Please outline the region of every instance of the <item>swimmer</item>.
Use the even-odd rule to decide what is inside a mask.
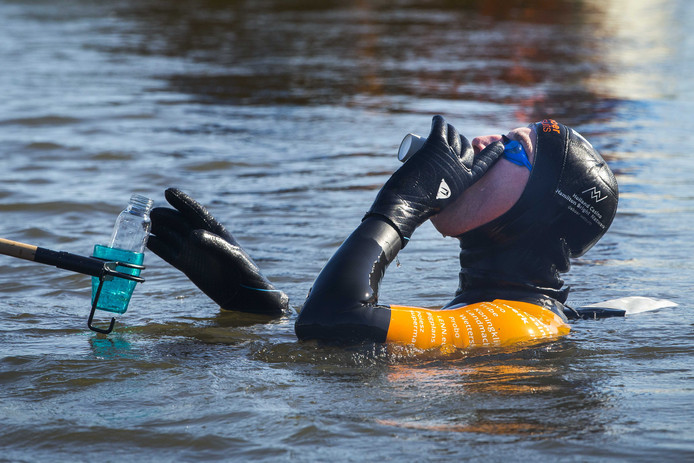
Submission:
[[[294,325],[298,339],[342,343],[368,342],[405,344],[425,349],[451,347],[462,348],[504,346],[524,342],[557,338],[569,332],[565,303],[568,293],[559,274],[569,271],[571,257],[582,256],[605,234],[616,214],[619,193],[615,177],[599,153],[578,132],[549,118],[506,134],[477,137],[470,142],[440,116],[434,116],[427,142],[388,179],[356,230],[342,244],[317,277]],[[151,214],[153,226],[148,248],[180,270],[223,309],[280,316],[288,310],[288,297],[268,280],[234,238],[204,207],[178,189],[168,189],[164,195],[173,208],[155,208]],[[455,237],[461,242],[459,286],[454,299],[438,310],[378,303],[378,289],[387,267],[406,246],[417,227],[429,219],[442,235]]]

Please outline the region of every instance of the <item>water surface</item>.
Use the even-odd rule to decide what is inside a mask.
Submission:
[[[613,228],[595,248],[576,262],[567,278],[575,305],[634,295],[668,298],[680,306],[626,318],[574,323],[572,335],[555,342],[512,350],[459,352],[444,356],[378,346],[336,348],[295,341],[292,315],[271,322],[255,316],[222,312],[182,275],[149,253],[145,278],[113,334],[104,339],[85,329],[90,293],[89,278],[3,256],[0,269],[0,405],[2,458],[9,461],[164,460],[361,461],[365,460],[580,461],[681,461],[694,458],[693,389],[694,320],[689,302],[694,202],[690,181],[694,164],[688,138],[693,98],[694,6],[683,0],[643,1],[432,2],[192,1],[57,2],[0,2],[0,155],[0,237],[82,254],[108,239],[113,222],[133,191],[163,202],[163,189],[177,185],[211,208],[298,309],[321,266],[359,222],[380,187],[398,165],[394,152],[406,132],[427,133],[432,114],[442,113],[466,136],[496,133],[549,116],[579,129],[604,155],[619,178],[621,201]],[[457,285],[457,245],[425,224],[389,270],[382,287],[382,302],[438,307],[449,301]]]

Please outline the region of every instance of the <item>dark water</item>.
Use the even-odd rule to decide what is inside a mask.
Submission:
[[[376,461],[682,461],[694,459],[694,318],[691,307],[694,202],[690,132],[694,94],[694,4],[684,0],[642,1],[438,1],[420,2],[216,1],[166,2],[159,0],[84,2],[0,2],[0,236],[83,255],[108,238],[113,222],[133,191],[163,201],[164,187],[179,186],[210,207],[298,307],[320,268],[360,219],[380,186],[397,166],[395,149],[406,132],[427,133],[431,114],[442,113],[466,135],[497,133],[550,115],[577,128],[603,152],[617,174],[622,196],[618,216],[604,240],[575,264],[568,278],[575,305],[634,295],[668,298],[680,306],[621,319],[574,323],[572,335],[557,342],[517,350],[460,352],[445,358],[403,349],[322,347],[295,341],[292,316],[267,324],[262,318],[221,312],[183,276],[149,253],[145,278],[113,335],[101,339],[86,329],[90,291],[89,278],[0,255],[0,424],[0,458],[9,461],[213,461],[217,460]],[[456,289],[457,245],[425,224],[391,268],[382,286],[382,302],[440,307]]]

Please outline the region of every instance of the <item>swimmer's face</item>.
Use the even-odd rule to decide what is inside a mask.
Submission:
[[[445,236],[456,236],[485,224],[507,212],[519,199],[528,181],[531,172],[525,167],[519,166],[502,157],[487,172],[483,177],[469,188],[452,204],[435,216],[430,219],[437,230]],[[536,139],[534,127],[515,128],[506,135],[509,139],[517,141],[523,145],[531,163],[534,162]],[[502,139],[502,134],[488,135],[474,138],[471,143],[476,155],[490,144]]]

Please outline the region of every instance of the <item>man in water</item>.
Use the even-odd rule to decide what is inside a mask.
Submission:
[[[449,346],[466,348],[502,346],[520,342],[554,338],[569,332],[564,304],[568,295],[559,274],[569,270],[571,257],[581,256],[604,235],[616,214],[618,194],[616,179],[598,152],[577,132],[549,118],[503,135],[480,136],[470,142],[440,116],[435,116],[426,143],[389,178],[359,226],[343,243],[318,276],[294,326],[299,338],[345,343],[369,341],[403,343],[422,348]],[[152,211],[152,234],[147,247],[184,273],[223,309],[280,315],[288,308],[288,298],[268,281],[233,237],[204,207],[179,190],[168,189],[165,197],[174,208],[157,208]],[[378,304],[378,287],[388,265],[406,245],[416,228],[429,219],[443,235],[458,237],[461,247],[460,285],[454,299],[440,310]]]

